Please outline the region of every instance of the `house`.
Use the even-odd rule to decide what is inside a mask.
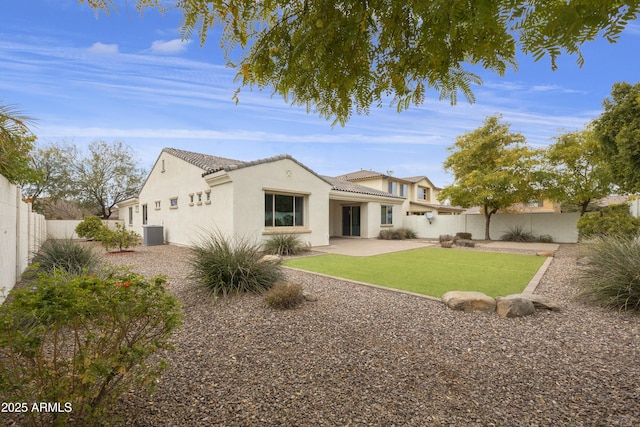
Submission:
[[[441,188],[437,187],[425,176],[417,176],[402,178],[393,177],[389,171],[387,174],[369,170],[360,170],[335,177],[336,179],[355,183],[392,194],[403,198],[402,211],[403,215],[423,215],[427,213],[431,213],[442,215],[460,214],[463,210],[462,208],[441,204],[437,198]]]
[[[244,161],[219,157],[166,147],[160,154],[144,183],[137,197],[120,203],[120,217],[130,229],[144,235],[146,226],[162,226],[163,240],[168,243],[191,245],[205,232],[216,230],[226,235],[239,235],[258,242],[268,239],[270,235],[281,233],[294,233],[313,246],[328,245],[330,236],[341,236],[371,238],[376,237],[382,228],[402,226],[402,213],[403,197],[347,181],[319,175],[289,155],[283,155],[252,161]]]

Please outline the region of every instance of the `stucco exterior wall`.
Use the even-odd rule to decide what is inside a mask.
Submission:
[[[231,209],[233,196],[230,182],[212,188],[202,176],[203,170],[163,151],[152,169],[139,195],[137,203],[121,203],[121,217],[128,228],[144,236],[143,217],[143,204],[147,205],[148,225],[162,225],[165,242],[182,245],[191,245],[206,231],[218,231],[229,234],[233,233],[233,225]],[[133,207],[133,223],[129,225],[129,207]],[[178,198],[177,206],[171,206],[171,200],[174,196]],[[207,193],[211,195],[207,201]],[[193,194],[193,202],[191,202],[191,194]],[[159,201],[159,209],[155,206]]]
[[[229,171],[228,174],[233,184],[233,229],[236,234],[250,238],[256,241],[264,241],[268,239],[271,232],[295,232],[303,242],[308,242],[313,246],[327,245],[329,241],[329,193],[331,186],[327,183],[289,158],[275,161]],[[304,228],[274,227],[267,230],[264,223],[265,196],[266,192],[271,193],[299,195],[304,196],[305,202],[303,211],[304,221]]]

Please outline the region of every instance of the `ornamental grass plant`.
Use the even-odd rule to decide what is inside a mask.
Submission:
[[[264,243],[264,252],[268,254],[285,256],[290,255],[296,255],[310,251],[310,245],[303,243],[297,235],[293,234],[274,234]]]
[[[502,234],[500,240],[504,241],[517,242],[533,242],[537,240],[533,233],[525,231],[523,226],[519,225],[513,226],[515,227],[510,227],[508,231]]]
[[[200,240],[194,243],[190,250],[188,261],[191,271],[188,278],[208,289],[214,297],[248,292],[259,293],[269,289],[284,277],[279,265],[262,260],[263,254],[260,245],[238,236],[233,238],[226,236],[219,232],[206,232]]]
[[[640,240],[633,236],[613,236],[611,237],[599,237],[586,244],[584,254],[588,262],[583,271],[583,285],[584,289],[581,296],[586,300],[605,307],[613,307],[622,311],[633,310],[640,310]]]
[[[51,273],[58,269],[67,273],[72,273],[79,274],[85,272],[92,273],[100,268],[100,263],[97,256],[90,246],[83,245],[69,238],[64,239],[49,239],[44,242],[39,250],[35,255],[32,261],[34,266],[31,271],[36,270]]]

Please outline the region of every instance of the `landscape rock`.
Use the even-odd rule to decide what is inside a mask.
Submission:
[[[493,298],[479,292],[451,291],[444,294],[441,299],[446,306],[454,310],[461,310],[467,312],[492,312],[496,310],[496,300]]]
[[[545,250],[543,251],[539,251],[535,254],[538,256],[547,257],[554,257],[555,255],[555,251]]]
[[[541,309],[555,311],[561,311],[561,306],[550,298],[541,295],[535,294],[530,294],[526,293],[524,294],[516,294],[515,296],[521,297],[530,300],[533,304],[536,309]]]
[[[282,260],[282,257],[278,255],[264,255],[260,260],[261,262],[265,262],[275,264],[281,264]]]
[[[308,293],[305,293],[304,292],[303,297],[306,301],[313,302],[318,301],[318,299],[317,295]]]
[[[520,294],[519,294],[496,298],[496,311],[499,316],[508,318],[521,317],[533,314],[536,310],[533,302],[529,298]]]

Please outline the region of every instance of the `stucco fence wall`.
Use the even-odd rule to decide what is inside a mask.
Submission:
[[[4,288],[5,294],[12,289],[22,273],[26,268],[34,254],[46,239],[47,233],[47,226],[44,216],[31,211],[31,204],[22,201],[20,188],[10,183],[4,176],[0,175],[0,289]],[[4,294],[0,291],[0,304],[4,299]]]
[[[532,213],[528,214],[495,214],[491,217],[490,236],[492,240],[496,240],[511,229],[515,227],[521,227],[526,232],[530,232],[536,236],[547,235],[551,236],[554,242],[561,243],[574,243],[578,241],[578,232],[576,224],[580,216],[579,213]],[[430,224],[426,216],[413,215],[404,217],[403,226],[414,230],[420,238],[437,238],[441,235],[449,234],[454,235],[458,232],[466,232],[471,233],[474,239],[483,239],[485,234],[485,215],[471,215],[434,215]]]
[[[63,239],[68,238],[75,239],[79,239],[79,236],[75,233],[75,229],[82,220],[47,220],[48,237],[54,239]],[[109,228],[114,229],[117,222],[124,226],[124,220],[103,220],[103,223],[106,224]]]

